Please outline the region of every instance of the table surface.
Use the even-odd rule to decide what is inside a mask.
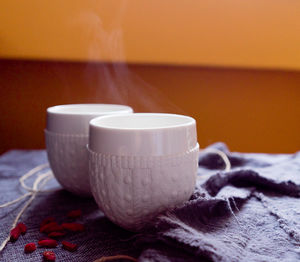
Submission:
[[[42,235],[39,231],[40,222],[46,217],[53,216],[60,222],[64,222],[68,211],[81,208],[83,215],[77,220],[85,225],[86,231],[68,235],[64,239],[79,245],[78,251],[72,253],[61,248],[49,249],[55,251],[58,261],[92,261],[103,256],[124,254],[136,257],[141,261],[300,261],[300,154],[288,155],[249,154],[231,153],[224,144],[219,143],[212,146],[226,153],[232,165],[231,172],[219,172],[225,166],[220,156],[203,152],[199,160],[199,177],[195,191],[190,200],[182,206],[160,217],[144,231],[137,234],[124,230],[110,222],[98,208],[93,199],[81,198],[62,189],[55,181],[51,181],[49,187],[60,188],[56,192],[40,193],[19,220],[28,226],[28,232],[14,243],[9,243],[0,255],[0,261],[42,261],[42,253],[45,249],[39,248],[32,254],[24,254],[24,244],[31,242],[36,242]],[[12,150],[0,156],[0,185],[1,189],[0,204],[10,201],[24,194],[25,190],[21,188],[18,179],[28,171],[36,166],[47,162],[46,152],[42,150]],[[0,209],[0,241],[2,242],[7,236],[13,220],[24,204],[25,200],[9,207]],[[33,183],[29,179],[28,184]]]

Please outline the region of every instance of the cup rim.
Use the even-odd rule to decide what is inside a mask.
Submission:
[[[111,104],[91,103],[87,103],[85,104],[69,104],[57,105],[50,107],[47,108],[47,112],[48,114],[72,116],[97,115],[100,114],[117,114],[127,112],[132,114],[133,110],[130,106],[117,104]],[[80,109],[82,109],[77,111],[75,110],[69,110],[73,108]]]
[[[90,127],[109,130],[127,131],[129,130],[142,131],[153,130],[170,129],[186,127],[191,125],[195,125],[196,122],[195,119],[189,116],[176,114],[166,113],[135,113],[131,114],[125,115],[118,114],[101,116],[94,118],[90,121]],[[138,119],[147,117],[151,122],[151,117],[156,121],[160,121],[164,119],[168,119],[177,120],[177,122],[169,123],[165,123],[161,122],[161,124],[155,122],[152,127],[149,122],[147,127],[139,126],[138,121],[141,119]],[[122,119],[126,119],[126,118],[137,121],[134,121],[136,125],[135,127],[131,126],[121,126],[119,120]],[[108,124],[109,120],[115,121],[115,124]],[[133,124],[128,122],[128,125]]]

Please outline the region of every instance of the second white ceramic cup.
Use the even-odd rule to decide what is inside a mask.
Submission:
[[[88,142],[89,128],[89,123],[91,119],[100,116],[116,114],[129,114],[133,112],[131,107],[122,105],[104,104],[71,104],[67,105],[62,105],[51,107],[47,109],[47,126],[45,130],[46,146],[50,166],[56,178],[61,185],[69,191],[82,196],[91,196],[91,193],[88,174],[88,156],[86,146]]]
[[[137,113],[128,115],[103,116],[90,121],[89,151],[89,166],[91,190],[96,202],[109,219],[124,228],[135,231],[140,229],[152,218],[161,212],[187,201],[194,190],[196,181],[199,146],[197,142],[196,123],[194,119],[187,116],[171,114]]]

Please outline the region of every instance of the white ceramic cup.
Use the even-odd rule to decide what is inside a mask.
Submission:
[[[91,190],[96,202],[109,219],[124,228],[135,231],[139,230],[150,220],[161,212],[183,203],[189,199],[195,188],[198,163],[199,146],[197,142],[196,123],[194,119],[187,116],[171,114],[137,113],[127,115],[119,115],[99,117],[90,121],[89,152],[89,166]]]
[[[46,146],[50,166],[58,182],[67,190],[76,194],[84,196],[91,196],[88,174],[88,155],[86,147],[88,142],[89,128],[89,121],[95,117],[113,114],[129,114],[133,112],[131,107],[122,105],[104,104],[71,104],[67,105],[62,105],[51,107],[47,109],[47,126],[45,130]]]

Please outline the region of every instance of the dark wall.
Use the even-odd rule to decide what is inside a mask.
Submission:
[[[13,148],[44,148],[44,141],[43,130],[45,126],[46,108],[53,105],[71,103],[114,103],[129,104],[138,112],[170,112],[186,114],[195,117],[198,123],[198,140],[202,148],[216,141],[225,141],[233,151],[272,152],[293,152],[300,149],[300,72],[194,67],[142,65],[133,65],[92,63],[52,62],[0,60],[0,153]]]

